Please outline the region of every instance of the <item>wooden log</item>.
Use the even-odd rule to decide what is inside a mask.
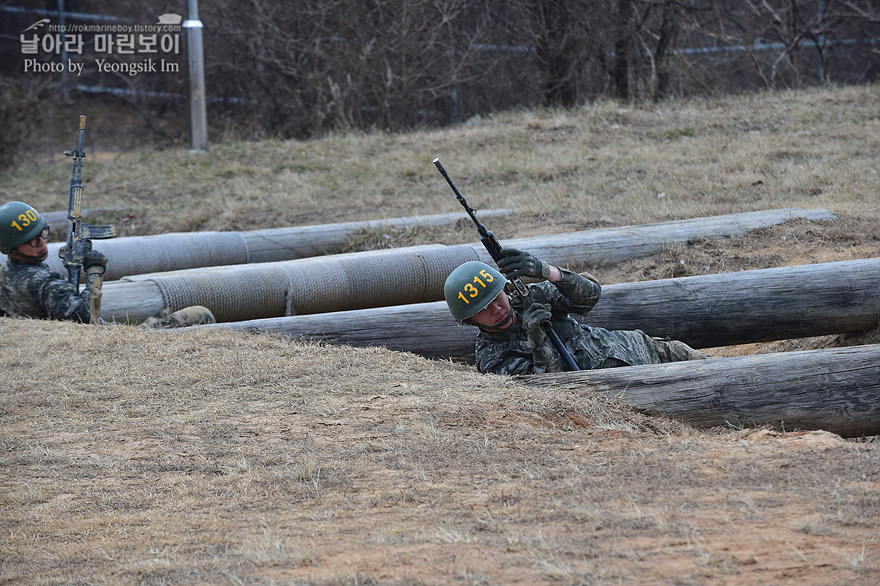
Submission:
[[[356,232],[371,229],[397,229],[448,224],[468,219],[462,212],[439,214],[235,232],[190,232],[128,237],[96,242],[94,246],[110,258],[104,280],[109,281],[132,275],[249,263],[276,262],[338,252]],[[834,213],[823,209],[780,208],[769,210],[639,225],[590,230],[572,233],[504,240],[507,246],[524,248],[562,265],[574,262],[613,263],[658,252],[665,246],[684,243],[698,239],[727,238],[796,218],[808,220],[834,219]],[[67,212],[48,212],[43,214],[56,234],[63,234],[66,227]],[[62,241],[49,244],[47,262],[53,270],[66,274],[58,254]],[[481,218],[512,214],[511,209],[489,209],[478,211]],[[122,208],[97,208],[84,212],[84,216],[117,211]],[[474,246],[488,263],[492,261],[478,242]],[[0,255],[0,262],[5,261],[5,255]]]
[[[295,338],[355,346],[378,346],[397,351],[411,352],[431,358],[451,358],[473,362],[476,328],[458,325],[452,317],[444,301],[357,310],[221,323],[203,327],[224,328],[255,332],[277,333]]]
[[[112,284],[105,284],[102,296],[102,307],[101,316],[104,320],[120,323],[137,324],[165,309],[165,305],[162,293],[158,285],[152,281],[134,281],[121,288],[114,288]],[[109,297],[110,303],[105,305],[103,301],[104,297]],[[110,295],[108,296],[108,287]]]
[[[665,246],[685,244],[706,239],[722,239],[743,234],[756,229],[782,223],[791,219],[826,220],[835,218],[833,213],[823,209],[805,210],[798,208],[783,208],[771,210],[715,216],[650,224],[618,227],[510,240],[500,239],[503,246],[528,250],[543,259],[562,266],[573,264],[610,264],[661,252]]]
[[[343,249],[349,239],[359,231],[380,229],[385,230],[395,230],[410,229],[419,226],[434,226],[449,225],[467,219],[463,214],[455,212],[441,214],[421,215],[406,217],[284,228],[267,229],[242,232],[243,240],[248,252],[248,263],[270,262],[336,253]],[[490,217],[511,215],[514,209],[487,209],[480,213]]]
[[[782,208],[778,209],[647,224],[588,230],[567,233],[507,239],[502,242],[503,246],[528,250],[548,262],[562,266],[570,264],[610,264],[659,252],[666,246],[684,244],[697,240],[729,238],[752,230],[782,223],[792,219],[819,221],[833,219],[834,213],[823,209]],[[271,240],[292,259],[303,260],[310,257],[314,260],[331,259],[334,255],[324,255],[326,249],[314,243],[296,243],[302,234],[316,237],[322,230],[336,235],[346,224],[332,225],[240,232],[184,233],[149,236],[102,242],[106,246],[112,246],[128,240],[145,249],[153,248],[150,243],[174,238],[176,251],[187,238],[192,238],[190,245],[204,247],[208,237],[215,235],[228,237],[235,236],[240,242],[240,253],[248,257],[248,264],[265,262],[267,271],[283,254],[272,259],[260,253],[261,241]],[[224,265],[213,263],[183,268],[152,271],[158,274],[175,272],[234,271],[240,269],[238,261]],[[482,243],[473,242],[468,244],[451,246],[469,246],[482,262],[494,263]],[[395,254],[410,249],[416,251],[426,245],[418,245],[404,248],[367,251],[370,255]],[[147,271],[139,270],[126,275],[151,274]],[[351,223],[365,226],[375,221]],[[182,255],[178,250],[173,256],[178,257]],[[508,210],[494,210],[499,214]]]
[[[856,260],[604,286],[601,301],[582,321],[589,325],[611,329],[640,329],[654,336],[678,339],[700,348],[823,335],[864,332],[880,325],[880,259]],[[235,329],[274,332],[298,338],[359,346],[382,346],[432,357],[473,357],[476,328],[456,325],[444,301],[419,304],[227,323],[220,326]]]
[[[132,276],[105,284],[103,307],[113,315],[138,315],[138,308],[129,304],[128,281],[148,279],[156,281],[163,297],[160,301],[176,310],[179,302],[202,305],[211,308],[220,321],[237,321],[286,315],[337,311],[406,303],[426,302],[441,299],[444,278],[462,259],[463,250],[468,250],[468,260],[492,261],[481,243],[447,246],[445,252],[438,252],[433,261],[446,267],[444,274],[425,282],[420,271],[406,271],[393,277],[395,294],[375,297],[376,284],[392,279],[388,271],[393,258],[422,257],[425,246],[410,247],[298,259],[281,262],[214,266]],[[696,238],[719,237],[742,230],[803,215],[825,217],[831,213],[821,209],[807,212],[788,209],[648,225],[507,240],[505,246],[529,250],[549,263],[563,266],[576,262],[613,262],[629,244],[632,255],[658,251],[668,244]],[[340,271],[346,275],[330,293],[328,278],[343,261],[347,267]],[[178,260],[182,253],[159,255]],[[156,300],[144,299],[142,305],[152,305]],[[290,287],[269,286],[287,281]],[[246,287],[247,301],[239,299]],[[219,233],[239,238],[239,233]],[[175,246],[173,250],[189,250],[184,246]],[[232,243],[229,250],[243,250]],[[293,282],[289,282],[294,271],[298,275]]]
[[[768,425],[785,431],[822,429],[847,437],[880,435],[880,344],[853,347],[780,353],[588,371],[545,374],[521,377],[525,384],[571,390],[618,399],[638,410],[669,415],[698,428],[722,426],[747,427]]]
[[[437,225],[454,221],[456,214],[437,215],[237,232],[207,232],[177,233],[115,239],[100,242],[100,249],[110,258],[105,280],[109,282],[128,276],[186,270],[235,270],[242,264],[272,263],[325,255],[339,250],[352,234],[362,229],[411,227],[418,224]],[[576,263],[608,264],[659,252],[666,246],[686,243],[695,240],[726,238],[793,219],[826,220],[835,218],[831,211],[820,209],[783,208],[770,210],[657,223],[504,240],[504,246],[529,250],[549,262],[561,265]],[[56,270],[64,272],[56,251],[62,243],[51,243],[47,262]],[[481,242],[468,244],[483,262],[493,263]],[[504,215],[512,210],[481,210],[480,216]],[[468,219],[459,213],[458,219]]]
[[[641,329],[653,336],[677,339],[696,347],[711,347],[834,334],[863,332],[880,325],[880,258],[745,271],[604,286],[602,299],[583,321],[588,324],[613,329]]]

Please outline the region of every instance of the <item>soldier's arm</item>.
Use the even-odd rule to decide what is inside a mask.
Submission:
[[[78,292],[75,286],[63,279],[42,278],[33,280],[32,286],[49,319],[77,321],[83,323],[90,323],[89,298],[95,294],[94,287],[87,282],[82,292]]]
[[[524,340],[518,341],[493,341],[478,337],[476,344],[475,354],[477,369],[482,373],[513,375],[531,374],[535,372],[535,366],[533,353]]]
[[[507,375],[525,375],[538,373],[566,371],[566,369],[559,355],[554,351],[551,343],[546,339],[535,347],[524,340],[512,341],[494,341],[478,338],[475,353],[478,372]]]
[[[543,342],[532,350],[533,358],[533,373],[558,372],[562,372],[568,370],[558,353],[554,351],[553,347],[549,340],[545,339]]]
[[[589,312],[598,302],[601,296],[601,287],[598,281],[589,273],[581,274],[563,268],[551,267],[551,273],[548,280],[554,287],[545,287],[554,306],[566,313],[570,313],[583,315]],[[554,274],[553,268],[558,271],[558,276]]]

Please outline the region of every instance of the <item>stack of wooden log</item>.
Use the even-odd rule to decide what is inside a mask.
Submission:
[[[527,376],[528,384],[577,389],[620,399],[638,409],[672,415],[700,427],[770,425],[786,429],[825,429],[847,437],[880,434],[880,344],[844,348],[794,352],[584,372]],[[610,329],[641,329],[651,335],[682,340],[697,348],[715,347],[834,334],[858,334],[880,326],[880,258],[607,285],[599,303],[583,322]],[[280,333],[294,338],[360,346],[380,346],[436,358],[472,359],[476,329],[456,326],[441,298],[443,269],[409,283],[397,276],[393,293],[377,297],[357,288],[371,287],[369,279],[352,278],[349,297],[343,300],[320,289],[330,273],[344,289],[349,275],[362,270],[380,277],[392,254],[415,272],[431,258],[444,256],[443,248],[416,248],[318,257],[253,266],[243,281],[254,285],[244,293],[247,304],[234,297],[235,315],[252,308],[256,313],[209,327]],[[797,217],[812,220],[834,218],[827,210],[800,210],[796,208],[506,241],[504,245],[531,250],[552,264],[611,263],[660,251],[664,246],[740,234]],[[187,302],[210,306],[221,319],[231,312],[221,307],[219,283],[234,281],[241,264],[144,275],[104,284],[104,314],[116,319],[139,321],[162,307],[171,307],[180,296],[168,290],[182,273],[201,284],[189,287]],[[274,270],[307,282],[306,292],[328,302],[306,315],[291,291],[281,287],[279,299],[262,299],[270,288],[259,284],[277,281]],[[457,252],[490,262],[480,244],[454,246]],[[261,255],[272,259],[271,242],[261,236]],[[399,306],[400,298],[414,301]]]

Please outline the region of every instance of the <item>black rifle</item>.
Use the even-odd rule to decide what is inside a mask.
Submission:
[[[474,223],[481,237],[481,242],[495,262],[503,258],[501,247],[493,233],[487,229],[476,217],[476,211],[468,205],[467,201],[454,184],[439,159],[435,158],[432,162],[443,176]],[[580,370],[569,352],[553,329],[550,323],[544,322],[542,326],[546,334],[562,358],[569,372]],[[517,278],[509,281],[505,287],[509,295],[519,295],[523,299],[524,303],[528,300],[533,303],[529,290],[521,279]]]
[[[68,272],[68,281],[78,288],[85,253],[91,250],[91,239],[106,239],[118,236],[117,228],[113,225],[95,226],[84,223],[82,219],[82,201],[83,197],[82,170],[83,160],[86,155],[83,149],[86,116],[81,115],[80,119],[78,148],[71,150],[66,150],[64,154],[73,158],[70,185],[66,244],[59,249],[59,255]]]

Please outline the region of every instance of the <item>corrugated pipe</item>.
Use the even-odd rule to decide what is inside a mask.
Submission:
[[[482,259],[476,248],[470,245],[447,246],[428,245],[396,249],[343,254],[281,262],[134,276],[105,284],[102,305],[102,316],[105,320],[138,323],[166,306],[175,310],[191,305],[203,305],[211,309],[219,321],[236,321],[261,317],[303,314],[422,302],[436,300],[449,273],[464,262]]]
[[[344,248],[348,240],[359,231],[373,229],[409,229],[419,226],[434,226],[450,224],[467,218],[464,213],[451,213],[318,225],[278,228],[236,232],[202,232],[172,233],[94,241],[93,247],[109,257],[105,281],[116,280],[126,276],[205,267],[281,261],[317,256],[337,252]],[[46,262],[54,270],[67,275],[58,255],[62,242],[49,243],[49,255]],[[481,216],[499,216],[514,213],[510,208],[480,211]],[[42,215],[49,221],[60,222],[55,218],[62,214],[66,223],[66,212],[50,212]],[[63,235],[64,225],[59,228],[52,224],[54,233]],[[5,263],[5,256],[0,254],[0,262]]]
[[[432,245],[324,256],[280,262],[207,268],[132,276],[120,281],[105,283],[101,314],[106,320],[139,322],[164,307],[176,310],[189,305],[203,305],[211,309],[219,321],[233,321],[435,301],[442,298],[443,283],[450,272],[467,260],[492,261],[481,243],[451,246]],[[826,219],[835,217],[830,211],[792,208],[645,225],[507,240],[501,243],[508,247],[528,250],[551,264],[563,266],[591,263],[610,263],[658,252],[665,246],[706,238],[727,237],[794,218]]]

